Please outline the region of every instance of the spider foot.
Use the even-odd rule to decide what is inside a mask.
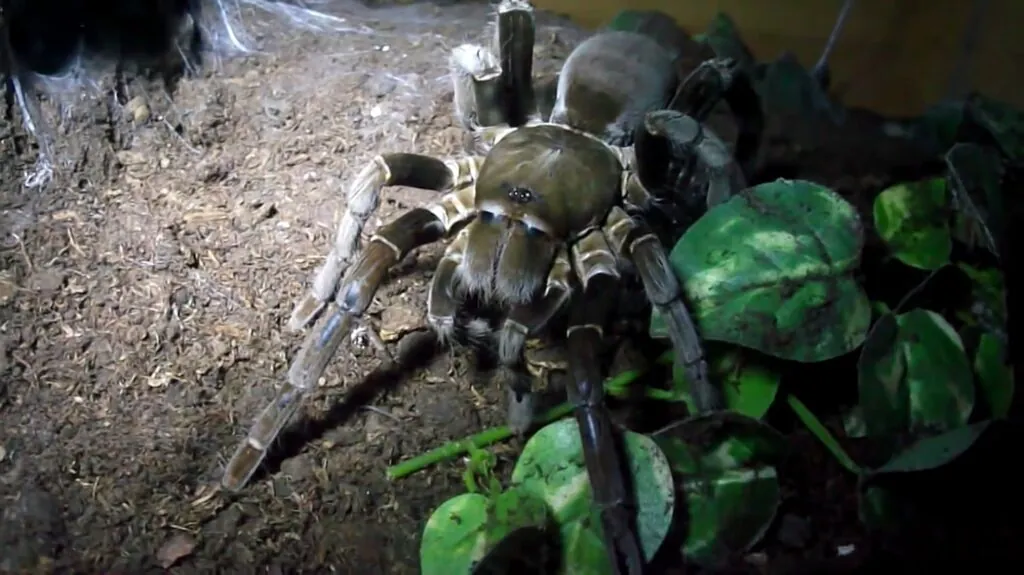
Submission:
[[[527,432],[534,422],[534,400],[531,383],[531,377],[527,374],[520,373],[509,367],[502,366],[497,369],[494,377],[495,381],[503,386],[507,391],[507,424],[518,436]]]
[[[657,196],[668,198],[676,198],[682,193],[696,189],[704,192],[707,208],[725,201],[746,187],[746,182],[741,168],[731,154],[726,144],[712,131],[695,118],[674,110],[665,109],[648,113],[643,122],[643,128],[638,131],[635,146],[639,175],[642,183]]]
[[[295,332],[302,331],[314,322],[323,312],[326,307],[327,303],[318,299],[314,294],[311,293],[304,296],[296,306],[291,315],[288,322],[288,329]]]
[[[504,123],[504,115],[500,105],[500,90],[501,68],[497,57],[485,47],[473,44],[462,44],[453,49],[449,58],[449,67],[454,90],[453,101],[456,119],[464,129],[471,131],[484,127]]]

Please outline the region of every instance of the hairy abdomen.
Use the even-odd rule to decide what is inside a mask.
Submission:
[[[556,101],[550,121],[571,126],[607,138],[615,144],[627,144],[616,140],[630,137],[646,112],[664,107],[670,99],[678,81],[671,54],[651,37],[631,32],[612,31],[601,33],[588,39],[574,50],[567,59],[560,73]]]

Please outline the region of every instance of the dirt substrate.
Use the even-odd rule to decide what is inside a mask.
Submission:
[[[425,367],[371,377],[381,363],[370,348],[342,353],[328,370],[323,385],[264,472],[240,495],[228,496],[214,489],[225,462],[282,377],[301,339],[284,328],[287,318],[328,248],[347,178],[379,151],[414,151],[442,155],[459,152],[463,135],[451,122],[451,90],[446,74],[447,50],[464,40],[479,40],[490,9],[484,5],[379,10],[339,8],[353,27],[371,27],[376,33],[320,34],[256,12],[247,15],[251,33],[266,53],[226,59],[202,78],[183,80],[170,101],[160,87],[128,86],[148,103],[150,119],[138,125],[108,99],[78,101],[61,129],[59,153],[72,165],[43,190],[21,187],[34,157],[16,116],[0,126],[0,231],[0,509],[0,572],[51,568],[61,572],[156,573],[171,555],[180,555],[171,572],[261,572],[416,573],[420,532],[432,508],[463,489],[460,463],[441,465],[398,482],[385,480],[385,466],[504,420],[503,394],[470,375],[463,354],[439,354]],[[769,536],[766,550],[747,562],[750,568],[780,573],[801,560],[834,558],[840,544],[862,549],[850,479],[804,434],[793,436],[805,458],[783,475],[787,498],[782,513],[806,524],[791,549]],[[790,166],[791,173],[832,183],[863,206],[863,192],[891,181],[891,163],[918,164],[855,133],[849,137],[807,127],[802,136],[771,139],[769,154]],[[376,321],[396,338],[423,325],[424,293],[438,255],[437,247],[423,250],[400,266],[371,309]],[[550,70],[582,35],[558,18],[540,15],[537,58]],[[435,198],[429,191],[388,189],[375,225],[399,211]],[[498,448],[511,461],[519,445]],[[793,126],[775,118],[775,133]],[[383,394],[352,394],[372,386]]]

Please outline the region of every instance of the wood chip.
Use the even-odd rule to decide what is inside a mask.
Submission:
[[[196,546],[195,539],[188,534],[179,532],[170,538],[160,549],[157,553],[157,559],[160,565],[165,569],[169,568],[182,559],[190,555],[194,550]]]

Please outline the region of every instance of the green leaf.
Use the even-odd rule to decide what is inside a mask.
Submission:
[[[550,519],[547,507],[543,500],[528,491],[517,489],[511,489],[494,498],[477,493],[466,493],[450,499],[441,505],[430,517],[425,527],[420,549],[420,562],[422,575],[470,575],[476,567],[488,560],[488,555],[504,541],[517,532],[524,530],[545,531]]]
[[[755,58],[740,36],[733,20],[727,15],[719,12],[711,21],[707,31],[703,36],[702,40],[712,48],[716,56],[722,58],[726,57],[735,59],[741,69],[747,71],[752,70],[756,63]]]
[[[985,333],[980,336],[973,364],[979,387],[988,404],[993,418],[1006,418],[1009,413],[1015,388],[1013,377],[1013,367],[1009,361],[1009,351],[1005,340],[991,333]]]
[[[766,414],[774,401],[779,388],[780,376],[776,373],[749,360],[740,349],[731,349],[713,358],[710,363],[709,374],[713,381],[723,386],[727,409],[755,419],[760,419]],[[689,390],[690,384],[682,366],[675,364],[673,368],[673,382],[676,394],[682,397],[691,413],[698,413]]]
[[[976,326],[981,328],[985,331],[990,331],[1005,339],[1007,326],[1006,293],[1003,275],[998,268],[977,268],[961,262],[958,267],[971,280],[971,294],[968,308],[960,310],[957,314],[957,319],[969,326]]]
[[[899,184],[882,191],[874,200],[873,211],[876,229],[895,257],[907,265],[924,270],[936,270],[949,262],[953,244],[948,223],[948,200],[945,181],[942,177],[918,182]]]
[[[867,338],[858,363],[859,402],[867,432],[871,437],[890,437],[906,432],[915,433],[944,430],[965,425],[974,407],[975,391],[970,365],[960,337],[942,316],[927,310],[915,309],[897,316],[885,315],[878,321]]]
[[[945,158],[948,170],[949,187],[952,193],[953,205],[956,212],[956,237],[970,247],[979,246],[999,257],[999,240],[1005,232],[1004,211],[1001,184],[1004,169],[1000,159],[993,151],[971,143],[961,143],[950,148]]]
[[[887,473],[912,472],[934,469],[947,464],[955,459],[972,446],[992,422],[989,420],[949,430],[942,434],[921,439],[917,441],[889,460],[886,464],[872,472],[875,475]]]
[[[746,552],[761,539],[775,517],[780,501],[779,485],[775,467],[786,455],[787,447],[784,437],[770,427],[756,420],[732,412],[724,411],[699,416],[676,423],[655,433],[653,437],[670,461],[681,493],[685,493],[687,502],[686,521],[680,523],[689,527],[683,550],[688,559],[704,566],[713,566],[730,557]]]
[[[826,119],[837,124],[845,120],[845,108],[829,99],[827,92],[809,70],[804,67],[793,53],[785,52],[778,58],[764,67],[763,74],[755,86],[767,116],[798,114],[810,121],[820,118]]]
[[[803,362],[824,361],[852,351],[862,343],[871,321],[870,301],[853,277],[858,265],[865,235],[855,208],[829,189],[810,182],[779,180],[752,188],[711,209],[686,232],[670,254],[671,264],[680,278],[703,339],[726,342],[785,359]],[[656,309],[651,320],[651,336],[666,337],[665,321]]]
[[[976,94],[969,100],[969,108],[974,119],[993,136],[1005,158],[1013,162],[1017,162],[1024,159],[1024,112],[1002,101]]]
[[[585,464],[578,424],[572,419],[563,419],[542,428],[527,442],[512,473],[512,483],[535,494],[549,506],[560,529],[564,565],[561,574],[599,575],[611,572],[602,538],[600,508],[595,505]],[[661,545],[670,527],[675,503],[675,492],[669,463],[653,440],[641,434],[625,431],[623,441],[632,476],[632,487],[637,503],[636,528],[645,557],[650,560]]]

